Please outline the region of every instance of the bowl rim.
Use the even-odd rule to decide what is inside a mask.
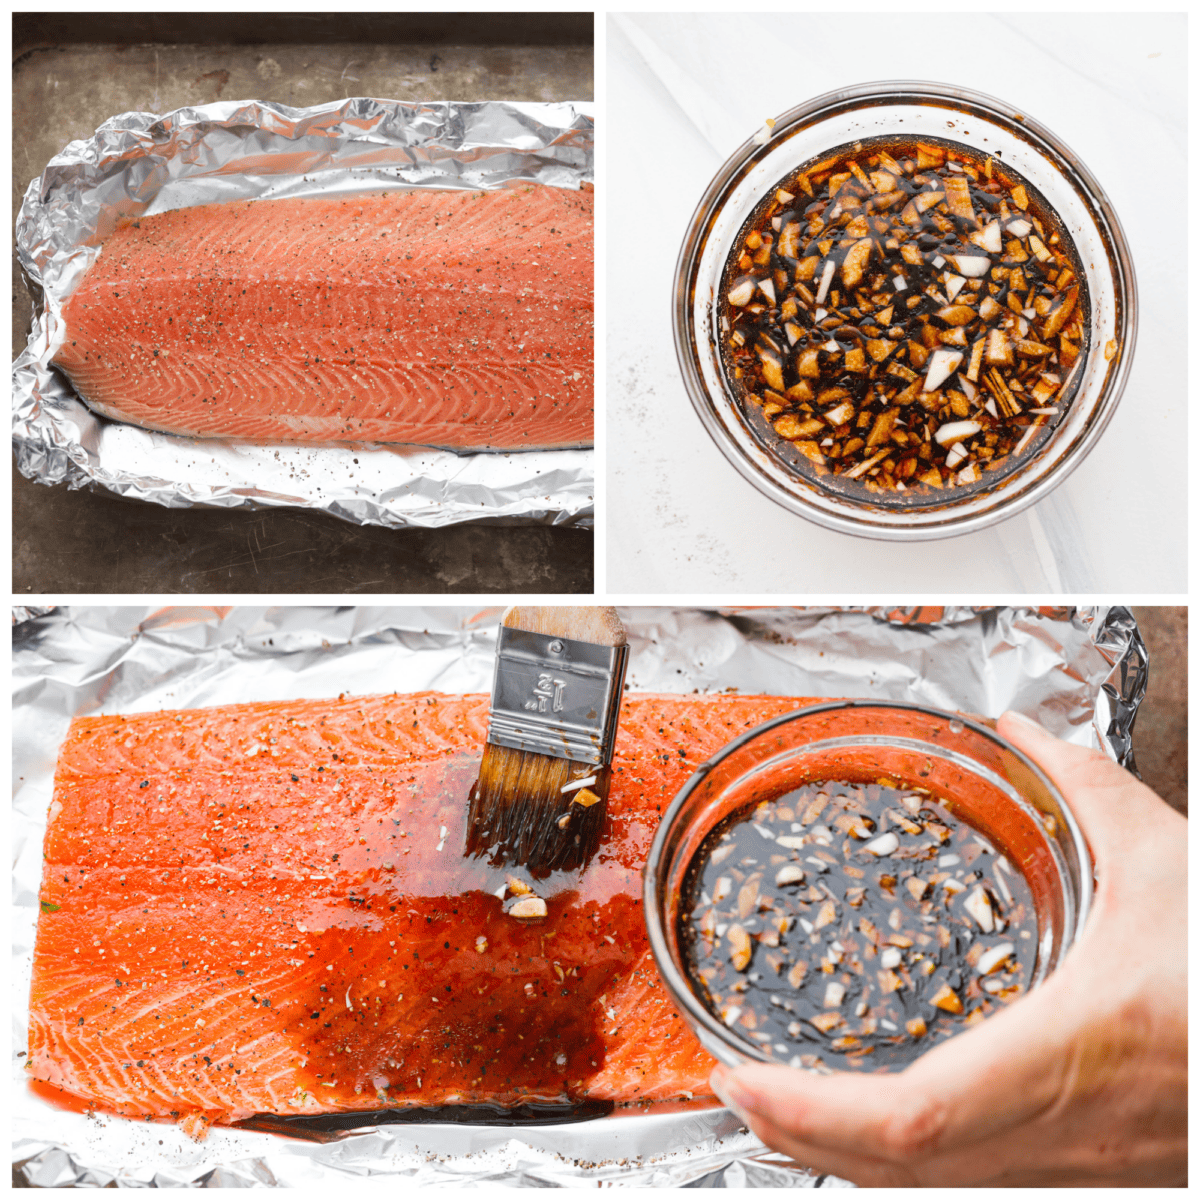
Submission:
[[[785,111],[773,122],[771,138],[763,144],[750,137],[727,158],[707,186],[691,216],[676,261],[671,325],[677,361],[691,405],[716,447],[745,480],[777,504],[804,519],[838,532],[883,541],[929,541],[972,533],[1007,520],[1035,504],[1061,484],[1089,454],[1111,421],[1125,390],[1136,349],[1139,307],[1135,269],[1124,230],[1107,194],[1081,158],[1044,124],[997,97],[958,85],[917,80],[881,80],[827,91]],[[1096,410],[1074,444],[1044,475],[981,511],[955,517],[953,503],[937,511],[941,517],[915,525],[874,523],[865,507],[861,516],[827,510],[780,486],[746,457],[726,432],[695,363],[694,276],[702,246],[721,199],[755,154],[768,148],[777,136],[803,121],[812,124],[825,109],[845,110],[889,99],[903,99],[905,94],[946,104],[953,109],[967,103],[1018,126],[1026,140],[1081,185],[1099,220],[1101,236],[1111,245],[1110,265],[1120,306],[1119,359],[1097,401]]]
[[[1067,800],[1046,773],[1029,757],[987,725],[968,715],[909,701],[848,699],[827,701],[783,713],[737,736],[698,768],[680,788],[662,816],[643,867],[643,916],[651,951],[669,997],[686,1018],[694,1020],[718,1040],[747,1059],[778,1065],[780,1060],[769,1057],[748,1042],[738,1039],[700,1002],[671,957],[657,897],[663,851],[670,827],[691,794],[720,763],[760,736],[795,720],[821,713],[859,708],[894,709],[917,712],[950,721],[957,721],[1016,758],[1033,773],[1060,806],[1080,865],[1080,886],[1073,927],[1068,929],[1063,952],[1065,956],[1081,937],[1090,912],[1094,891],[1094,862],[1089,845]]]

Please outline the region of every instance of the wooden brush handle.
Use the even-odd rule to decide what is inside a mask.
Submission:
[[[511,606],[503,613],[502,624],[506,627],[598,645],[614,646],[626,644],[626,633],[614,607],[606,606]]]

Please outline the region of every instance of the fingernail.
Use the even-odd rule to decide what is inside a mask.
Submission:
[[[710,1085],[720,1100],[748,1125],[750,1118],[748,1110],[753,1107],[754,1098],[738,1081],[728,1068],[718,1065],[710,1075]]]

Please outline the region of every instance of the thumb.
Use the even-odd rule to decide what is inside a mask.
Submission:
[[[1062,793],[1076,817],[1098,863],[1116,862],[1128,852],[1131,830],[1139,830],[1139,834],[1168,833],[1173,830],[1186,841],[1186,822],[1139,780],[1100,751],[1076,746],[1058,739],[1024,715],[1010,710],[1001,716],[996,729],[1042,768]]]
[[[997,729],[1045,770],[1063,794],[1078,819],[1096,863],[1095,904],[1081,941],[1070,951],[1064,971],[1054,974],[1044,991],[1053,988],[1063,975],[1100,989],[1109,997],[1185,989],[1186,961],[1187,820],[1132,775],[1101,754],[1064,743],[1019,714],[1008,712],[1000,719]],[[1120,971],[1112,972],[1115,948]],[[1163,959],[1163,942],[1171,949]]]

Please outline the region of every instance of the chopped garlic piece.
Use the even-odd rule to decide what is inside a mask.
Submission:
[[[1013,955],[1015,948],[1014,944],[1010,942],[1004,942],[985,951],[980,957],[976,965],[976,971],[981,975],[989,975],[1000,967],[1007,959]]]
[[[895,833],[889,832],[867,843],[863,848],[877,857],[881,857],[889,855],[899,848],[899,839]]]
[[[951,351],[943,349],[936,349],[930,357],[927,374],[923,387],[923,391],[928,392],[936,390],[956,371],[963,361],[964,356],[961,351]]]
[[[594,774],[583,778],[571,781],[564,785],[560,790],[563,794],[583,788],[588,787],[597,782],[597,776]]]
[[[981,431],[982,427],[979,422],[971,420],[947,422],[936,431],[934,437],[939,444],[945,445],[954,443],[970,437]]]
[[[963,903],[966,910],[975,920],[983,932],[988,933],[993,932],[995,925],[994,915],[990,900],[981,885],[977,885],[971,893]]]
[[[754,294],[755,284],[752,279],[746,279],[735,285],[728,294],[728,300],[731,305],[742,307],[749,303]]]
[[[986,275],[991,266],[991,261],[988,257],[979,255],[957,254],[951,257],[959,273],[968,278],[980,278]]]
[[[817,307],[822,305],[827,297],[835,272],[835,264],[832,259],[828,259],[824,266],[818,291],[815,299]]]

